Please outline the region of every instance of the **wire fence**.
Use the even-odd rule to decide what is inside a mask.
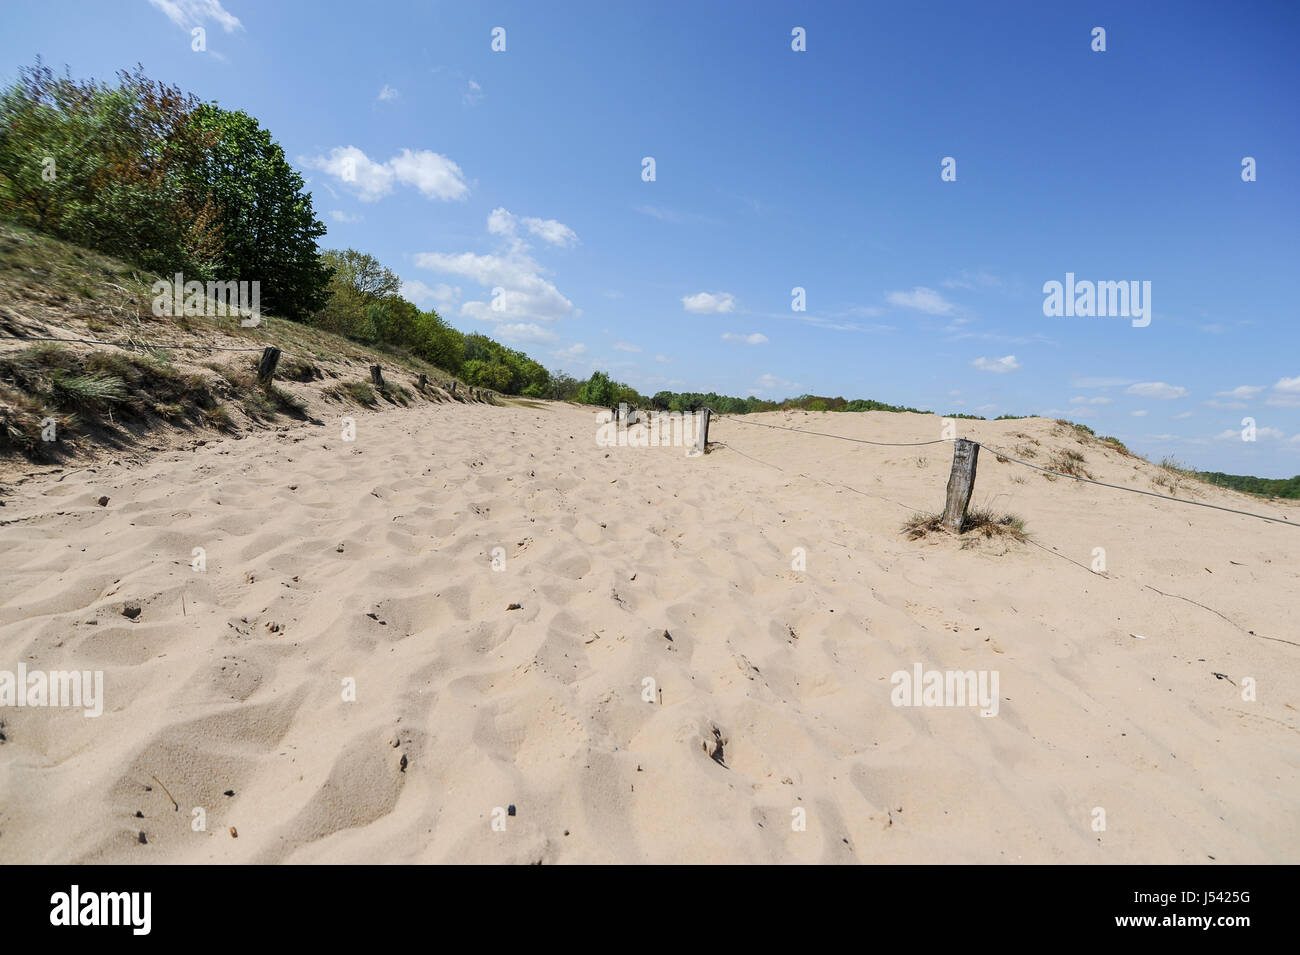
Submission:
[[[277,363],[285,354],[280,347],[269,343],[251,347],[236,347],[197,343],[183,344],[166,344],[146,342],[129,339],[116,341],[46,336],[0,335],[0,339],[30,342],[51,342],[109,346],[138,351],[173,350],[186,350],[255,353],[266,355],[273,350],[275,354],[270,357],[266,381],[269,381]],[[455,379],[439,380],[422,373],[417,373],[417,379],[440,388],[457,400],[495,399],[496,392],[491,389],[468,386],[462,392],[458,391],[459,382]],[[371,364],[372,380],[381,391],[387,388],[380,376],[376,376],[375,371],[381,366]]]
[[[1056,558],[1064,560],[1096,576],[1113,581],[1125,581],[1165,597],[1184,601],[1214,614],[1242,633],[1254,638],[1299,647],[1300,642],[1264,634],[1238,623],[1220,611],[1183,595],[1167,592],[1143,583],[1106,572],[1100,572],[1026,536],[1025,542]],[[1196,505],[1292,526],[1300,526],[1292,521],[1215,505],[1168,496],[1079,477],[1039,466],[1018,459],[990,445],[972,442],[980,447],[984,447],[1002,459],[1046,473],[1108,488],[1142,494],[1180,503]],[[720,415],[709,408],[710,415],[744,424],[863,444],[897,447],[916,447],[955,442],[954,437],[921,442],[878,442],[846,436],[750,421],[734,415]],[[799,471],[800,476],[813,481],[884,501],[909,510],[917,510],[895,501]],[[783,472],[787,469],[762,460],[722,442],[716,443],[744,457]]]
[[[37,336],[0,335],[0,338],[22,341],[43,342],[75,343],[97,345],[106,345],[124,348],[147,350],[203,350],[241,352],[262,352],[266,346],[252,347],[235,347],[200,344],[162,344],[143,342],[137,342],[133,340],[115,341]]]
[[[1050,469],[1021,460],[998,448],[974,440],[977,446],[986,448],[1001,459],[1048,474],[1079,482],[1179,503],[1197,506],[1300,528],[1300,523],[1284,519],[1209,503],[1191,500],[1140,489],[1125,487]],[[0,338],[14,340],[89,344],[148,350],[202,350],[236,352],[263,352],[267,346],[251,347],[235,347],[200,344],[176,344],[168,345],[130,341],[126,342],[56,337],[4,335]],[[915,442],[885,442],[745,420],[737,415],[724,415],[708,407],[711,416],[747,425],[874,446],[889,447],[921,447],[954,442],[953,437]],[[736,448],[727,448],[741,454]]]
[[[993,446],[974,440],[975,445],[985,448],[1004,460],[1045,473],[1079,482],[1179,503],[1203,507],[1300,528],[1300,523],[1280,518],[1242,510],[1104,482],[1050,469],[1021,460]],[[752,426],[787,431],[800,434],[830,438],[854,443],[890,447],[918,447],[954,442],[956,438],[946,438],[917,442],[883,442],[745,420],[741,416],[720,414],[709,408],[710,414],[718,418]]]

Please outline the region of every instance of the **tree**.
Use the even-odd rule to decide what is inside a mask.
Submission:
[[[545,396],[554,400],[577,401],[581,387],[583,383],[563,372],[558,372],[551,375],[545,390]]]
[[[198,172],[212,138],[193,121],[199,102],[178,89],[148,80],[140,70],[120,73],[118,86],[57,76],[38,60],[35,67],[21,69],[17,80],[0,95],[0,215],[159,272],[184,271],[199,279],[211,276],[219,263],[224,232]]]
[[[388,295],[370,303],[366,311],[366,318],[361,331],[362,340],[385,343],[408,349],[414,348],[417,336],[417,323],[420,313],[415,305],[396,295]]]
[[[396,296],[401,284],[400,278],[393,272],[380,264],[374,256],[350,248],[343,250],[328,250],[320,255],[322,266],[331,271],[326,290],[326,298],[322,306],[311,319],[311,323],[339,334],[372,342],[377,340],[373,327],[367,328],[370,307],[382,299]]]
[[[470,359],[463,364],[462,376],[467,383],[480,387],[485,387],[504,393],[517,393],[511,369],[506,365],[499,362],[480,359]]]
[[[419,315],[416,321],[415,340],[413,351],[423,359],[453,374],[460,374],[464,362],[465,350],[465,337],[457,330],[447,325],[434,309]]]
[[[269,312],[302,321],[326,304],[329,267],[319,256],[316,241],[327,230],[316,217],[301,175],[287,162],[282,149],[256,120],[242,111],[224,110],[214,104],[204,104],[195,111],[196,127],[210,135],[211,146],[205,154],[200,174],[206,197],[218,211],[226,235],[219,268],[224,280],[259,280],[263,307]]]
[[[594,371],[590,377],[579,389],[577,400],[582,403],[608,407],[616,404],[616,393],[615,386],[606,373]]]

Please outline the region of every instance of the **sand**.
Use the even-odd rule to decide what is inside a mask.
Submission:
[[[144,462],[31,472],[0,508],[0,668],[103,671],[103,714],[36,706],[0,708],[0,862],[222,863],[251,862],[1256,863],[1300,860],[1300,630],[1300,529],[1059,479],[981,454],[974,503],[1024,518],[1033,543],[901,534],[904,520],[942,505],[952,446],[887,449],[715,420],[712,453],[692,460],[675,448],[598,448],[590,408],[439,405],[356,415],[356,441],[343,442],[336,418],[155,455]],[[1159,468],[1088,441],[1051,421],[959,422],[963,434],[1044,462],[1069,447],[1098,480],[1165,493]],[[969,706],[894,706],[892,674],[916,667],[998,674],[997,715]],[[940,420],[919,414],[771,414],[745,419],[893,442],[939,438]],[[1180,495],[1300,521],[1300,508],[1187,484]],[[1105,548],[1106,574],[1093,573],[1094,548]]]

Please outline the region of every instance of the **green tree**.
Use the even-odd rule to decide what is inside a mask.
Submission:
[[[302,176],[286,161],[282,148],[255,119],[243,112],[226,110],[206,103],[195,110],[195,125],[210,136],[211,145],[202,158],[201,185],[206,197],[218,211],[225,235],[219,270],[224,280],[259,280],[263,309],[296,320],[304,320],[325,305],[330,272],[318,253],[316,241],[327,230],[315,217],[310,194],[305,192]]]
[[[348,248],[344,250],[328,250],[320,255],[322,266],[330,271],[325,300],[322,306],[311,318],[311,323],[332,332],[370,342],[377,341],[374,325],[367,327],[370,307],[380,300],[396,296],[402,282],[397,274],[386,268],[372,255]]]
[[[464,361],[465,349],[465,336],[447,324],[434,309],[419,315],[416,321],[415,340],[413,351],[421,358],[453,374],[460,375]]]
[[[576,399],[582,403],[608,407],[617,403],[617,393],[616,386],[605,373],[596,370],[580,388]]]
[[[159,272],[178,270],[202,279],[212,275],[219,264],[224,232],[198,173],[211,138],[193,121],[199,102],[178,89],[148,80],[140,70],[120,73],[118,86],[57,76],[38,61],[35,67],[21,69],[17,80],[0,95],[0,215]]]
[[[407,349],[413,349],[417,342],[417,327],[420,311],[415,305],[396,295],[389,295],[371,302],[366,309],[366,317],[358,336],[364,341],[384,343]]]

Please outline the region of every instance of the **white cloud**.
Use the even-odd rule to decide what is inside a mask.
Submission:
[[[1264,386],[1253,386],[1243,385],[1229,391],[1223,391],[1215,393],[1217,397],[1225,397],[1234,398],[1240,400],[1246,400],[1252,398],[1264,390]]]
[[[472,78],[468,80],[468,86],[462,97],[463,103],[470,106],[476,105],[483,99],[482,86]]]
[[[404,280],[400,290],[401,296],[421,307],[426,308],[433,307],[442,308],[454,303],[461,293],[460,288],[441,283],[432,288],[419,280]]]
[[[730,333],[728,332],[721,336],[724,341],[754,345],[768,343],[768,338],[764,335],[760,333],[754,333],[747,335]]]
[[[614,350],[636,353],[639,353],[643,350],[639,347],[625,342],[619,341],[612,346]]]
[[[1282,378],[1273,385],[1273,392],[1266,400],[1266,404],[1277,407],[1295,407],[1300,406],[1300,376],[1290,378]]]
[[[749,389],[749,394],[765,394],[775,397],[779,394],[783,396],[795,393],[801,388],[797,383],[780,378],[770,373],[764,373],[757,381],[755,386]]]
[[[414,257],[416,266],[436,272],[463,276],[489,289],[500,289],[491,302],[469,301],[461,306],[461,314],[474,319],[496,323],[517,322],[530,320],[547,322],[582,314],[543,274],[541,266],[521,249],[515,249],[505,255],[421,253]]]
[[[534,323],[512,323],[497,326],[493,331],[495,336],[504,341],[516,343],[548,343],[554,341],[556,337],[553,332]]]
[[[665,363],[671,360],[668,356],[661,354],[656,354],[653,359],[657,362]]]
[[[426,197],[446,200],[463,198],[469,190],[459,166],[446,157],[428,150],[413,151],[404,148],[401,153],[388,161],[398,182],[413,186]]]
[[[306,166],[321,169],[329,175],[355,188],[363,201],[375,201],[393,190],[394,173],[387,165],[372,162],[361,149],[351,146],[334,148],[328,157],[319,157],[303,160]]]
[[[1071,398],[1071,404],[1105,405],[1113,403],[1113,399],[1106,397],[1084,397],[1080,396]]]
[[[518,235],[520,224],[551,243],[577,241],[577,235],[558,221],[516,217],[503,207],[497,207],[487,217],[487,231],[506,240],[503,250],[493,254],[459,253],[420,253],[413,256],[416,266],[436,272],[463,276],[490,290],[489,301],[473,300],[464,302],[459,309],[462,316],[496,324],[518,340],[550,340],[538,337],[539,327],[535,323],[547,323],[583,313],[546,277],[547,271],[530,254],[530,245]]]
[[[1255,434],[1256,440],[1266,439],[1283,439],[1285,436],[1284,432],[1278,429],[1266,426],[1257,428]],[[1218,440],[1244,440],[1241,431],[1236,429],[1228,429],[1215,435],[1214,438]]]
[[[701,292],[694,295],[684,296],[681,300],[686,311],[701,314],[711,314],[730,313],[735,310],[735,299],[731,293],[717,293]]]
[[[1185,419],[1194,416],[1194,412],[1190,411],[1186,411],[1175,415],[1174,414],[1174,419]]]
[[[572,246],[578,242],[578,236],[571,228],[553,219],[547,220],[535,218],[523,218],[522,220],[532,234],[537,236],[547,243],[564,247]]]
[[[360,149],[351,145],[332,149],[327,157],[310,157],[301,161],[309,168],[319,168],[340,182],[353,186],[363,201],[375,201],[391,193],[396,183],[413,186],[427,198],[448,200],[465,198],[469,190],[459,166],[447,157],[426,150],[414,151],[407,149],[383,163],[374,162]]]
[[[951,314],[956,306],[944,299],[940,293],[924,287],[915,287],[911,292],[897,291],[888,293],[887,300],[890,304],[922,311],[930,314],[941,315]]]
[[[1186,389],[1180,386],[1175,386],[1162,382],[1144,382],[1134,384],[1126,389],[1126,393],[1137,396],[1166,400],[1176,399],[1186,397],[1189,393]]]
[[[971,362],[972,366],[980,370],[996,373],[1008,373],[1019,369],[1021,365],[1013,354],[996,359],[991,359],[984,357],[978,358]]]
[[[241,21],[224,9],[220,0],[149,0],[150,4],[164,13],[173,23],[187,31],[209,20],[213,21],[228,33],[244,28]]]
[[[487,222],[488,233],[506,236],[515,236],[517,228],[517,222],[514,216],[501,206],[490,212]]]
[[[577,244],[579,240],[575,231],[557,220],[515,216],[503,207],[499,207],[491,212],[488,219],[488,231],[493,234],[511,237],[516,237],[520,223],[531,233],[549,244],[566,247]]]
[[[586,353],[586,346],[582,343],[576,343],[566,348],[556,350],[551,353],[553,357],[562,360],[581,361]]]
[[[376,98],[380,101],[390,101],[396,99],[399,95],[398,90],[385,83]]]
[[[1136,410],[1129,413],[1134,417],[1145,417],[1150,413],[1146,410]]]
[[[355,223],[363,221],[363,217],[359,215],[351,215],[339,210],[331,210],[330,214],[332,219],[336,222],[343,223]]]

